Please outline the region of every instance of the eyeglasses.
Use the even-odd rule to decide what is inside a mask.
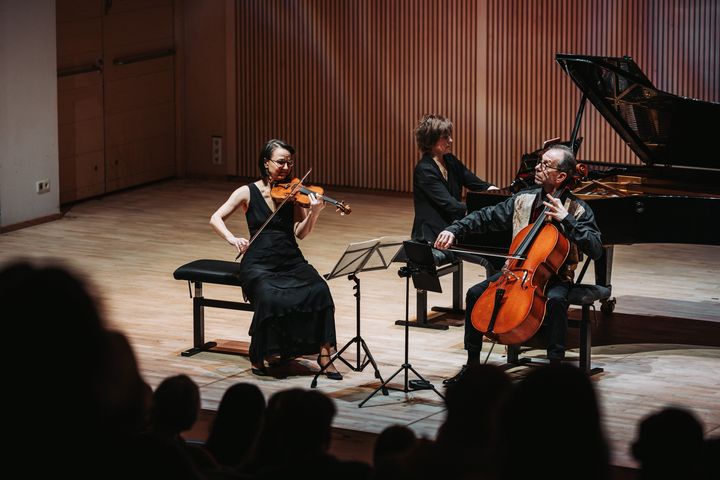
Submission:
[[[548,162],[544,161],[543,161],[538,164],[541,170],[555,170],[559,171],[560,169],[557,167],[551,166]]]
[[[282,168],[283,167],[287,165],[291,169],[294,165],[294,161],[290,160],[278,160],[268,159],[277,165]]]

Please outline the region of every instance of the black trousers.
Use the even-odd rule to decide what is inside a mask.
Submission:
[[[567,298],[571,286],[571,282],[555,280],[548,285],[546,290],[547,308],[545,319],[543,324],[546,332],[547,348],[547,356],[551,359],[564,359],[567,332],[568,316],[568,308],[569,304]],[[473,307],[482,294],[486,290],[490,283],[500,278],[501,274],[499,273],[468,289],[466,296],[466,304],[464,342],[464,348],[468,351],[479,352],[482,347],[482,333],[475,329],[471,322],[471,315]]]

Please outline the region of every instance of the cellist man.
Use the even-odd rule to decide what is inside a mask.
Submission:
[[[568,295],[581,252],[593,259],[598,259],[602,253],[601,235],[589,206],[566,189],[559,198],[552,197],[571,180],[576,167],[576,160],[571,149],[560,144],[548,148],[535,168],[535,186],[522,190],[501,203],[475,211],[454,222],[438,235],[434,247],[442,250],[450,248],[458,237],[471,232],[479,233],[512,230],[514,237],[525,227],[536,220],[544,206],[548,208],[546,215],[569,241],[570,249],[566,260],[557,273],[549,282],[545,291],[547,299],[544,323],[548,342],[547,356],[552,365],[564,359],[568,316]],[[490,283],[501,277],[501,272],[468,289],[466,297],[464,347],[467,352],[467,362],[455,376],[444,381],[446,385],[457,382],[470,364],[479,363],[483,334],[474,328],[471,322],[471,314],[475,304]]]

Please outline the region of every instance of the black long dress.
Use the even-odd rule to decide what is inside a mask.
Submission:
[[[320,345],[327,343],[335,347],[336,341],[334,315],[334,303],[326,282],[303,256],[297,244],[293,229],[294,219],[294,205],[286,203],[255,240],[244,255],[240,265],[240,277],[243,290],[254,307],[254,314],[249,333],[251,337],[250,358],[253,363],[262,365],[262,360],[272,355],[280,355],[285,358],[318,353]],[[249,183],[250,200],[246,216],[251,237],[257,231],[272,213],[257,186]]]

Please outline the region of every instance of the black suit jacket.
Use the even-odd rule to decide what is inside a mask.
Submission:
[[[434,243],[438,234],[454,221],[463,218],[466,213],[466,205],[462,200],[462,188],[466,186],[470,190],[485,190],[492,185],[481,180],[461,163],[458,158],[451,154],[443,155],[448,172],[448,178],[446,182],[437,165],[429,154],[424,154],[415,167],[413,179],[414,219],[412,234],[412,240]]]

